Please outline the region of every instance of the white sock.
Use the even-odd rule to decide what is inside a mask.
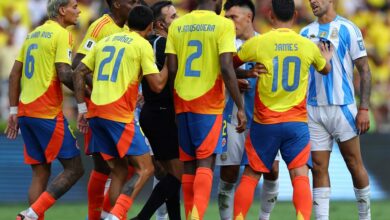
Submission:
[[[368,184],[368,186],[362,189],[360,189],[354,188],[355,195],[357,202],[359,213],[359,220],[369,220],[371,219],[370,200],[370,187]]]
[[[166,205],[165,203],[163,204],[157,209],[156,214],[156,220],[168,220],[168,215]],[[154,188],[159,182],[159,180],[155,177],[154,176],[153,187]]]
[[[102,210],[101,213],[101,219],[105,219],[109,214],[110,213]]]
[[[272,211],[275,206],[277,199],[277,198],[279,191],[279,183],[278,179],[274,181],[264,179],[260,197],[261,197],[261,209],[259,219],[262,220],[268,220]]]
[[[112,214],[110,214],[103,220],[121,220],[119,218]]]
[[[31,207],[27,209],[26,214],[27,217],[35,219],[38,219],[39,217],[35,211],[31,208]]]
[[[235,184],[226,182],[221,179],[220,178],[218,189],[218,203],[221,220],[231,220],[232,218],[233,212],[234,192],[234,188]]]
[[[331,192],[330,187],[321,187],[317,188],[313,188],[313,205],[315,217],[316,220],[328,220],[329,218],[329,201]]]

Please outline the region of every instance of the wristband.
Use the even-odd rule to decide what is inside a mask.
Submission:
[[[360,106],[359,110],[365,111],[369,111],[369,109],[367,108],[361,108]]]
[[[78,110],[78,111],[80,114],[85,113],[88,111],[87,108],[86,104],[84,101],[83,103],[79,103],[77,104]]]
[[[10,109],[10,114],[13,115],[19,114],[18,113],[18,107],[16,106],[11,106]]]

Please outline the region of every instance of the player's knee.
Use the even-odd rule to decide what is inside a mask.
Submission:
[[[221,169],[221,174],[220,178],[224,181],[230,183],[236,183],[238,178],[239,170],[239,166],[235,167],[236,166],[222,166]]]
[[[278,179],[279,171],[279,165],[278,163],[274,163],[272,167],[271,172],[269,173],[264,174],[264,178],[268,180],[273,180],[273,181]]]
[[[325,165],[318,163],[313,162],[312,172],[314,176],[323,176],[328,175],[328,167]]]
[[[364,166],[361,160],[360,160],[353,158],[347,158],[349,159],[345,159],[346,164],[349,170],[353,173],[360,172],[358,171],[364,170]]]

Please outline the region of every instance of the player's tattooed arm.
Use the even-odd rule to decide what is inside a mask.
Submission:
[[[73,74],[73,71],[70,65],[65,63],[55,63],[56,70],[60,81],[67,87],[71,90],[73,91],[74,90],[72,78]]]
[[[81,61],[85,56],[84,54],[78,53],[77,53],[74,58],[72,64],[72,68],[74,71],[77,67],[81,62]],[[86,76],[86,83],[91,89],[92,87],[92,75],[90,74]]]
[[[84,102],[85,92],[85,82],[86,76],[91,74],[92,72],[85,64],[81,63],[80,63],[75,70],[73,77],[74,90],[76,99],[78,103],[82,103]]]
[[[367,56],[363,57],[362,57],[355,60],[354,63],[356,66],[360,76],[360,108],[368,109],[370,101],[371,89],[371,72],[368,63],[368,57]]]

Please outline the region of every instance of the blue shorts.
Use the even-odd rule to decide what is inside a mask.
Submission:
[[[250,130],[249,134],[246,139],[245,147],[250,165],[252,169],[259,172],[268,173],[271,169],[279,149],[283,159],[286,163],[289,170],[306,165],[310,167],[312,166],[310,150],[310,137],[307,123],[301,122],[290,122],[274,124],[260,124],[253,121]]]
[[[219,155],[222,151],[222,131],[223,115],[213,115],[199,114],[187,112],[188,113],[181,113],[177,115],[178,128],[179,144],[180,155],[179,156],[181,161],[191,161],[197,159],[203,159],[208,157],[215,153]]]
[[[24,148],[25,164],[35,164],[50,163],[57,158],[64,159],[69,159],[80,155],[79,149],[76,143],[76,139],[71,130],[67,121],[64,117],[61,112],[55,119],[42,119],[23,116],[18,119],[21,132],[25,144]]]
[[[108,160],[114,158],[122,158],[127,155],[137,156],[142,155],[149,153],[149,148],[146,143],[146,139],[142,133],[140,126],[135,124],[134,121],[130,123],[123,123],[96,117],[89,119],[89,124],[93,132],[94,146],[93,152],[100,152],[105,160]]]

